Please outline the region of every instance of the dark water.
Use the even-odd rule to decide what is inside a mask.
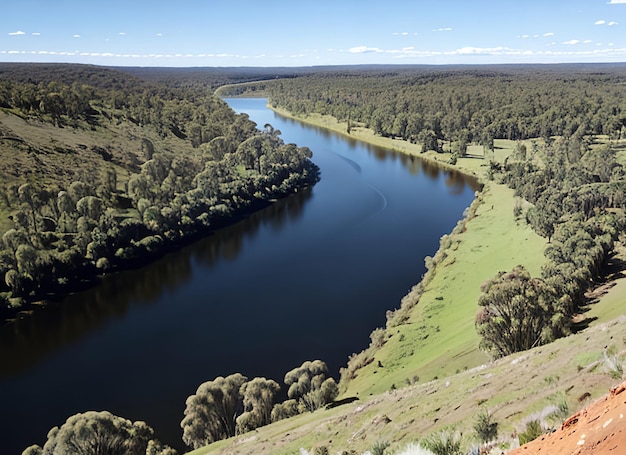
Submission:
[[[311,147],[323,178],[312,190],[296,194],[255,215],[144,268],[106,277],[101,285],[52,305],[17,324],[0,327],[0,454],[18,454],[31,443],[44,444],[48,430],[80,411],[105,409],[129,419],[146,421],[163,441],[182,450],[180,423],[188,394],[193,394],[201,382],[238,371],[249,377],[264,376],[281,382],[285,373],[306,360],[323,359],[336,377],[350,354],[367,347],[371,330],[385,324],[385,311],[397,307],[402,297],[424,274],[424,257],[435,253],[440,236],[450,231],[472,200],[476,186],[461,176],[424,165],[418,160],[355,142],[274,115],[260,99],[227,99],[235,110],[247,113],[262,128],[267,122],[282,131],[284,140]]]

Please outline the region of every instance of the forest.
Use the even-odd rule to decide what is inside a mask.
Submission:
[[[32,302],[49,299],[91,284],[101,274],[121,268],[140,265],[170,249],[207,233],[287,195],[314,184],[320,178],[308,148],[285,143],[270,124],[260,128],[245,115],[237,115],[207,88],[177,88],[141,80],[116,70],[85,66],[0,64],[0,149],[3,159],[0,211],[3,215],[0,257],[0,316],[7,319]]]
[[[462,149],[469,143],[489,145],[496,137],[517,140],[558,136],[569,137],[576,134],[617,136],[626,123],[625,100],[626,67],[622,65],[606,66],[565,65],[535,66],[493,66],[476,67],[432,67],[425,69],[384,67],[379,69],[328,72],[264,83],[272,104],[297,115],[311,113],[327,114],[351,124],[360,124],[385,137],[393,137],[434,147],[440,142],[454,143]]]

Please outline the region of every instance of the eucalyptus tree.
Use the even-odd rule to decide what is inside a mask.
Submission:
[[[335,380],[331,377],[327,377],[328,371],[327,365],[322,360],[315,360],[313,361],[305,361],[302,365],[287,372],[284,379],[284,383],[289,387],[288,392],[288,398],[297,400],[301,408],[311,412],[333,401],[338,396],[338,388]]]
[[[478,303],[481,308],[476,317],[476,328],[482,339],[481,346],[496,357],[501,357],[547,343],[570,331],[571,323],[570,316],[565,309],[558,306],[560,301],[554,289],[540,278],[533,278],[523,266],[517,266],[510,272],[501,272],[481,286],[481,293]]]
[[[22,455],[49,455],[64,454],[87,455],[176,455],[175,451],[159,442],[155,437],[153,429],[144,422],[140,421],[133,422],[127,419],[116,416],[107,411],[90,411],[72,416],[60,427],[55,427],[50,430],[46,441],[43,447],[35,445],[27,448]]]
[[[188,446],[196,449],[212,442],[236,435],[237,417],[242,411],[243,405],[240,393],[241,387],[248,379],[239,373],[235,373],[225,377],[218,377],[211,381],[205,382],[199,386],[195,394],[188,397],[186,401],[186,406],[183,419],[180,424],[183,430],[183,441]]]
[[[250,381],[245,383],[241,387],[240,392],[242,396],[244,411],[241,415],[237,417],[237,432],[243,433],[268,424],[272,421],[272,412],[274,405],[274,398],[281,388],[277,382],[270,379],[256,377]]]

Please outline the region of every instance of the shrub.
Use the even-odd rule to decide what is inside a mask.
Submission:
[[[520,446],[532,441],[540,436],[544,433],[542,426],[538,420],[531,420],[526,424],[526,428],[524,432],[518,435]]]
[[[390,444],[386,441],[382,442],[379,441],[374,444],[371,451],[372,455],[383,455]]]
[[[494,421],[492,416],[487,409],[478,413],[476,420],[473,427],[475,431],[479,441],[483,443],[487,443],[496,439],[498,434],[498,423]]]
[[[462,455],[461,444],[461,434],[455,431],[445,430],[430,435],[422,440],[421,445],[435,455]]]

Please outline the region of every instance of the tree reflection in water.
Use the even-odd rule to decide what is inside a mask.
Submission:
[[[183,285],[191,278],[194,261],[210,268],[222,259],[235,260],[239,254],[245,239],[253,236],[262,225],[269,225],[275,230],[281,230],[286,222],[298,219],[302,214],[304,205],[311,196],[312,189],[308,189],[278,201],[263,210],[254,213],[233,225],[222,229],[178,251],[169,254],[142,268],[120,272],[103,277],[100,283],[88,290],[71,295],[59,301],[47,303],[46,307],[34,312],[27,317],[0,326],[0,376],[9,376],[20,372],[39,362],[49,354],[66,345],[74,342],[111,320],[125,314],[132,305],[148,305],[154,303],[165,292],[172,291]]]

